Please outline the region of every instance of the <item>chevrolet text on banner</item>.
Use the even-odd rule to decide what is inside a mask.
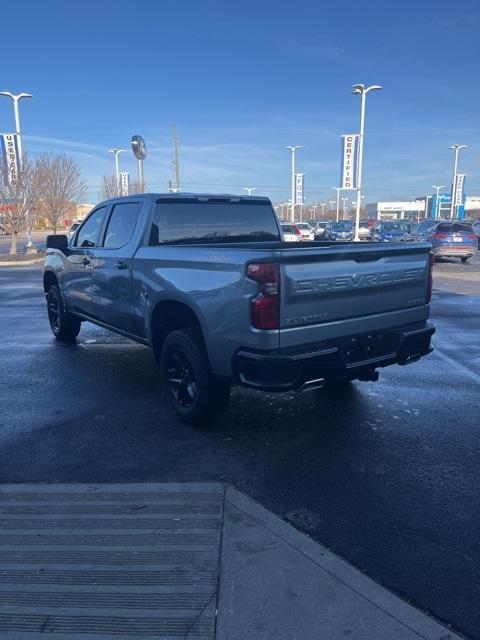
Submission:
[[[342,162],[341,180],[340,187],[343,189],[357,189],[357,160],[359,136],[358,134],[344,134],[342,138],[343,147]]]
[[[129,172],[120,172],[119,175],[120,179],[121,195],[124,196],[128,196],[129,194]]]
[[[463,203],[463,194],[465,174],[457,174],[455,183],[454,192],[454,206],[461,206]]]
[[[295,205],[303,204],[304,200],[304,193],[303,189],[304,181],[304,174],[295,174]]]
[[[19,162],[18,143],[17,134],[9,133],[0,134],[0,141],[2,157],[2,171],[5,185],[8,185],[16,182],[18,173]]]

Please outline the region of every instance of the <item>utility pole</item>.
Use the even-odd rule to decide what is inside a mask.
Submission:
[[[174,155],[174,158],[172,162],[175,168],[176,186],[175,191],[179,193],[181,189],[180,182],[180,174],[179,151],[179,143],[176,130],[176,126],[174,124],[173,129]]]

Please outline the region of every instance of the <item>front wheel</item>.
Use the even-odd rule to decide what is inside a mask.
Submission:
[[[65,308],[61,294],[57,285],[51,285],[46,295],[48,316],[50,327],[56,339],[63,342],[73,342],[79,333],[81,326],[81,320],[70,314]]]
[[[171,332],[165,339],[161,352],[160,365],[163,389],[167,399],[180,419],[187,423],[199,426],[207,425],[227,409],[231,386],[229,380],[213,375],[211,371],[202,338],[195,329],[179,329]]]

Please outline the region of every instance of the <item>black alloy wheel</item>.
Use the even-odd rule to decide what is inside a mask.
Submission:
[[[197,387],[194,370],[185,353],[178,349],[169,351],[167,363],[168,371],[168,383],[175,399],[182,407],[187,408],[192,406],[195,400],[197,391]]]

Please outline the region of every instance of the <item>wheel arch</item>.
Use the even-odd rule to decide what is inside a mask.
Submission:
[[[49,289],[52,285],[57,285],[57,287],[59,283],[57,277],[53,271],[48,270],[44,273],[43,278],[43,282],[44,292],[47,293]]]
[[[173,330],[187,328],[193,328],[197,330],[205,346],[205,338],[201,323],[198,314],[186,303],[174,300],[159,300],[153,309],[150,319],[150,341],[156,360],[159,360],[160,355],[163,343],[167,335]]]

